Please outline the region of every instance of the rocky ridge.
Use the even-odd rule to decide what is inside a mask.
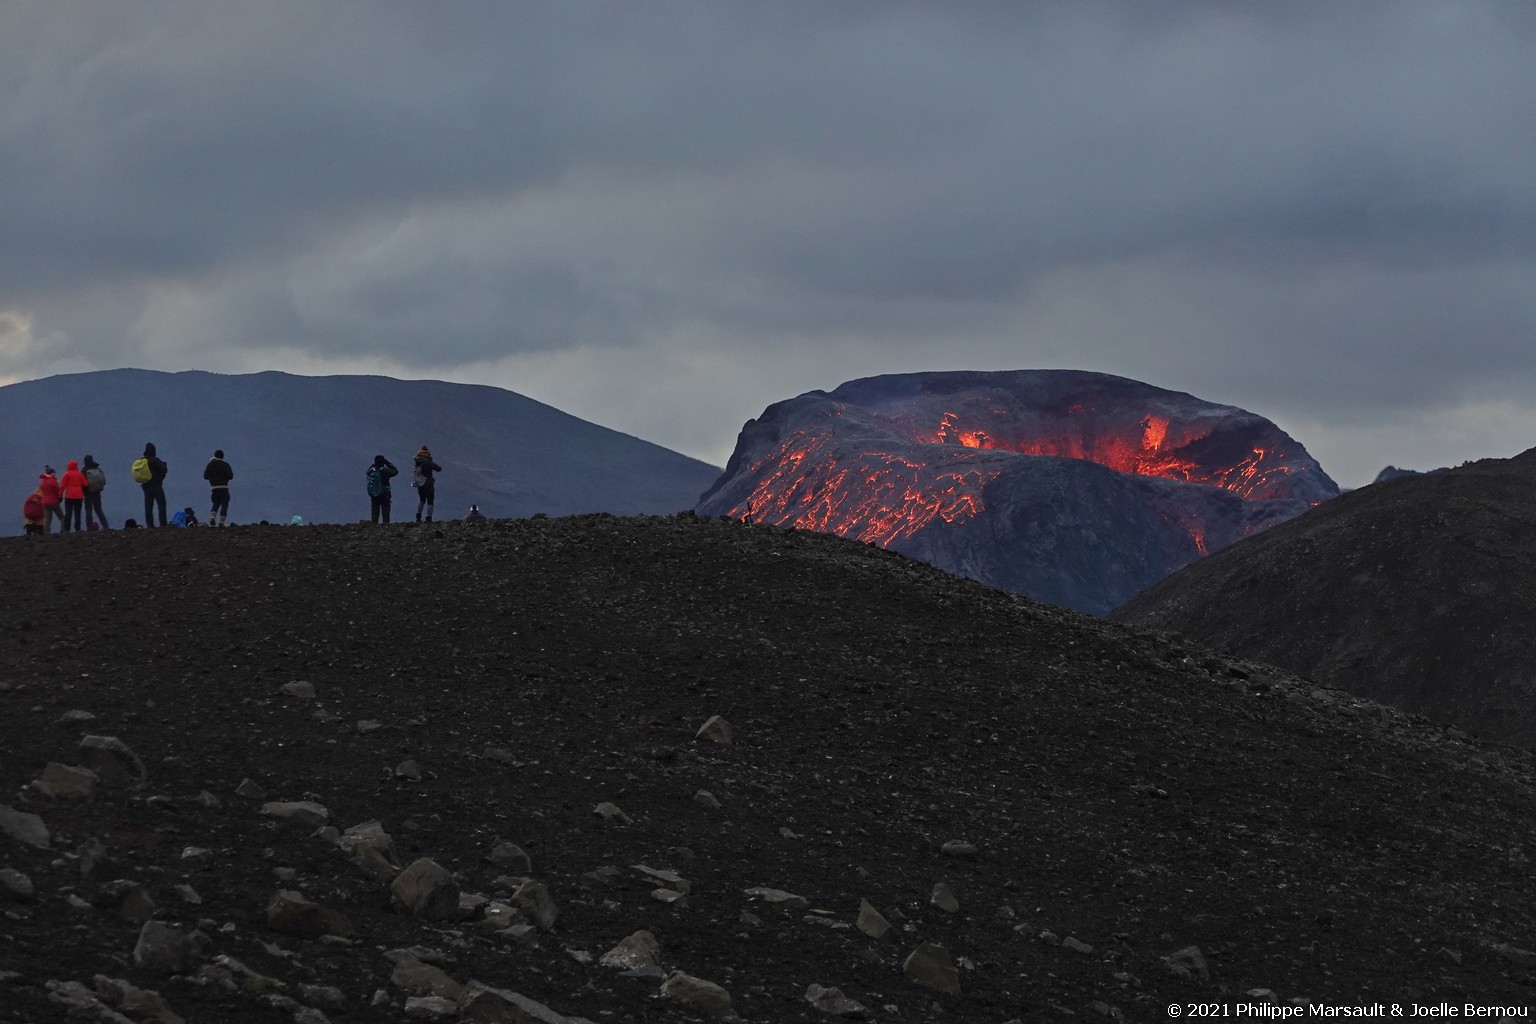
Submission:
[[[1532,761],[1262,665],[1036,604],[839,538],[683,516],[664,519],[584,518],[394,527],[247,528],[90,535],[6,544],[0,582],[15,595],[0,615],[0,1021],[387,1021],[977,1021],[1164,1019],[1172,1002],[1451,1001],[1526,1005],[1536,982],[1536,922],[1528,889],[1536,788]]]

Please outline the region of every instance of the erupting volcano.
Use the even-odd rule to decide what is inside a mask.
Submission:
[[[744,426],[726,472],[701,498],[698,511],[837,534],[893,548],[963,575],[1080,610],[1102,613],[1189,562],[1338,494],[1338,488],[1300,444],[1263,416],[1097,372],[1040,371],[927,373],[866,378],[778,403]]]

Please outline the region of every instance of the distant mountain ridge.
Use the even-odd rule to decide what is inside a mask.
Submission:
[[[1100,614],[1194,559],[1338,495],[1338,488],[1301,444],[1260,415],[1120,377],[1069,369],[995,372],[955,371],[882,376],[847,382],[830,393],[815,391],[773,405],[744,426],[725,472],[700,500],[700,511],[838,534],[891,548],[959,574],[1056,604]]]
[[[0,479],[10,480],[17,509],[46,463],[62,472],[66,461],[92,454],[109,475],[103,504],[113,527],[142,516],[142,497],[127,468],[150,441],[171,467],[165,486],[170,509],[190,506],[203,517],[209,504],[203,470],[214,449],[223,449],[233,469],[231,521],[283,521],[296,514],[311,522],[348,522],[369,518],[364,470],[376,454],[383,454],[402,470],[394,482],[394,519],[411,519],[417,498],[410,486],[410,459],[426,443],[440,464],[436,512],[439,519],[458,518],[475,502],[489,517],[604,512],[619,514],[666,513],[687,509],[718,473],[717,468],[646,441],[583,420],[517,393],[488,386],[364,376],[300,376],[274,371],[240,375],[120,369],[50,377],[0,387]]]

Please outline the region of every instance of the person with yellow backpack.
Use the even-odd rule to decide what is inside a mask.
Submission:
[[[141,484],[144,496],[144,527],[167,527],[166,508],[166,499],[162,483],[168,473],[168,465],[157,457],[155,444],[146,442],[143,456],[132,464],[130,472],[134,480]],[[152,514],[158,508],[158,524]]]

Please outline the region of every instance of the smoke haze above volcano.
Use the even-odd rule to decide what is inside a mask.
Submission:
[[[382,373],[494,384],[722,465],[742,422],[773,401],[861,376],[922,370],[1069,367],[1119,374],[1261,412],[1301,440],[1342,484],[1361,484],[1386,462],[1422,468],[1522,450],[1536,432],[1536,174],[1536,7],[1514,1],[1368,0],[1352,4],[1074,3],[455,3],[94,4],[21,1],[0,16],[0,379],[110,367]]]

